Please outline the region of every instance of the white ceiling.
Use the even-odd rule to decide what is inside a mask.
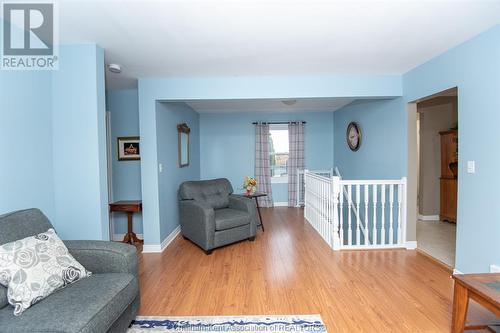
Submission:
[[[315,98],[311,99],[285,100],[288,101],[295,101],[294,105],[286,105],[280,100],[267,99],[251,100],[211,100],[185,101],[188,105],[199,113],[243,112],[282,112],[317,111],[334,111],[352,102],[354,99],[344,98]]]
[[[279,75],[349,74],[401,74],[500,22],[500,1],[303,1],[290,0],[258,1],[217,1],[213,0],[197,1],[190,0],[178,1],[81,1],[59,0],[61,43],[96,42],[106,50],[106,62],[122,64],[123,74],[108,76],[109,88],[122,88],[136,85],[135,79],[141,77]]]

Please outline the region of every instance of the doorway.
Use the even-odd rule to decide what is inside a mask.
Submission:
[[[420,100],[416,102],[417,130],[417,213],[416,236],[419,250],[432,257],[451,268],[455,266],[456,229],[457,219],[458,160],[458,90],[453,88]]]

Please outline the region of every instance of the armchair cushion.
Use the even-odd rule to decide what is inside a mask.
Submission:
[[[250,214],[244,211],[227,208],[225,209],[221,209],[215,210],[215,230],[217,231],[229,229],[240,226],[245,225],[250,223]]]
[[[63,241],[75,259],[79,261],[82,265],[95,274],[106,273],[130,273],[137,277],[137,259],[136,248],[131,245],[116,242],[98,241],[77,240]]]

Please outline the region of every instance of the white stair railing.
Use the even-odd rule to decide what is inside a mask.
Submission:
[[[352,198],[350,192],[349,193],[345,186],[341,186],[342,190],[340,194],[340,201],[343,205],[344,198],[344,196],[349,205],[348,209],[352,210],[352,212],[356,221],[360,221],[361,225],[361,233],[362,231],[364,237],[369,237],[369,233],[365,233],[366,226],[365,225],[363,220],[359,218],[358,210],[352,205]],[[335,173],[336,176],[340,178],[341,181],[342,177],[338,168],[339,167],[335,167],[334,169]],[[339,227],[342,228],[342,225]],[[343,207],[339,208],[342,209]]]
[[[310,172],[306,170],[304,174],[306,184],[305,189],[305,198],[304,215],[306,219],[327,243],[330,247],[335,248],[340,246],[338,227],[338,196],[334,195],[339,189],[333,187],[332,179],[338,177],[329,178]]]
[[[406,229],[406,178],[394,180],[344,180],[339,177],[326,177],[305,171],[304,175],[305,183],[305,204],[304,213],[306,219],[321,236],[334,250],[345,249],[368,249],[405,247]]]
[[[304,206],[305,201],[304,196],[305,198],[305,177],[304,179],[305,170],[299,169],[297,169],[297,179],[296,183],[297,193],[296,207],[300,207]],[[317,174],[325,177],[329,178],[333,176],[333,169],[326,169],[322,170],[308,170],[309,173]]]
[[[348,240],[340,245],[343,249],[380,248],[384,248],[405,247],[406,213],[406,178],[394,180],[340,180],[340,187],[347,187],[347,192],[356,191],[355,195],[352,196],[358,215],[356,219],[352,221],[353,226],[348,225],[346,230],[342,231],[347,234],[342,236]],[[359,210],[362,206],[363,216],[361,216]]]

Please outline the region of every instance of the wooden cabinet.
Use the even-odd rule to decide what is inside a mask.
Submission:
[[[457,183],[458,181],[457,176],[458,154],[458,135],[457,130],[450,130],[446,131],[440,132],[441,138],[441,166],[440,189],[440,221],[447,221],[456,223],[457,209]]]
[[[457,179],[453,179],[441,178],[440,181],[440,220],[445,221],[456,222],[457,202]]]

